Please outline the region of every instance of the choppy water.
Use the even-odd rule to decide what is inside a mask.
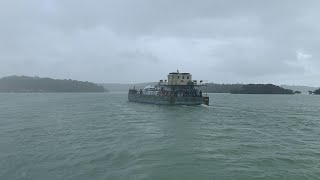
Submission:
[[[161,106],[127,102],[127,93],[78,94],[5,94],[0,94],[0,179],[6,180],[15,179],[73,179],[77,180],[86,179],[114,179],[118,180],[163,179],[241,179],[245,180],[256,179],[320,179],[320,96],[302,95],[245,95],[211,94],[211,106]]]

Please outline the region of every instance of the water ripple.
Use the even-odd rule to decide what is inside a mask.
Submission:
[[[320,142],[318,138],[320,134],[320,123],[319,119],[320,103],[320,98],[312,96],[280,96],[211,94],[211,106],[163,106],[133,103],[127,101],[126,93],[120,93],[46,94],[37,93],[33,94],[0,94],[0,179],[139,179],[274,179],[317,179],[320,175]]]

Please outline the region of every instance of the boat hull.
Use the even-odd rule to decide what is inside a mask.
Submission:
[[[202,104],[209,105],[209,97],[186,97],[166,96],[160,96],[152,95],[136,94],[128,93],[128,100],[132,102],[136,102],[153,104],[164,105],[198,105]]]

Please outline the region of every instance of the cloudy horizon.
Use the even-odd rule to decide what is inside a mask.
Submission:
[[[91,1],[77,0],[64,1],[60,0],[1,0],[0,5],[0,20],[1,24],[0,33],[0,77],[12,75],[22,75],[81,80],[102,83],[128,83],[151,82],[165,78],[167,74],[178,69],[182,72],[190,72],[195,79],[202,79],[217,83],[265,83],[297,85],[320,86],[318,79],[320,75],[320,61],[318,61],[320,44],[319,38],[320,26],[315,22],[319,16],[320,1],[311,0],[306,2],[293,0],[274,1],[236,0],[191,0],[187,1],[179,0],[170,1],[140,0],[136,1],[124,0]]]

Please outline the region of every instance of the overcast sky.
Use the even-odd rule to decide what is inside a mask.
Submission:
[[[211,82],[224,83],[265,83],[307,85],[320,86],[320,22],[320,1],[315,0],[168,0],[0,0],[0,77],[11,75],[23,75],[69,79],[86,80],[96,82],[131,83],[154,81],[165,78],[167,73],[178,70],[192,73],[195,79],[204,79]]]

